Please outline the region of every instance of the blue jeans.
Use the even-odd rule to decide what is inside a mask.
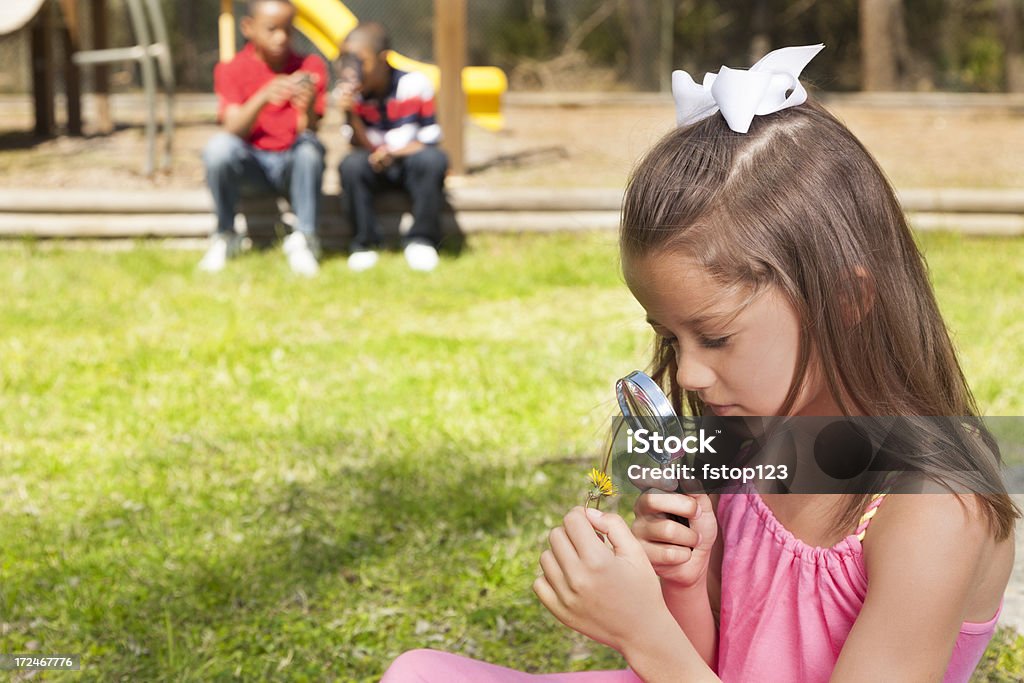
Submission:
[[[351,251],[376,248],[381,243],[373,203],[373,194],[387,187],[404,188],[411,196],[413,223],[405,242],[424,242],[436,247],[441,242],[440,216],[444,203],[444,181],[448,163],[446,153],[434,146],[427,146],[422,151],[407,157],[395,159],[391,165],[379,173],[373,170],[368,160],[369,151],[356,148],[341,162],[340,169],[344,205],[355,230],[350,246]]]
[[[324,162],[324,147],[312,132],[303,132],[290,149],[275,152],[257,149],[233,134],[222,132],[212,138],[203,150],[203,159],[206,170],[207,182],[213,197],[217,219],[217,232],[222,233],[233,233],[238,201],[242,195],[278,194],[287,196],[298,221],[296,229],[310,237],[314,237],[318,220]]]

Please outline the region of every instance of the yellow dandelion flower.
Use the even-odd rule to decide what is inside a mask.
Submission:
[[[612,481],[611,477],[605,472],[601,471],[596,468],[592,468],[588,476],[588,480],[592,485],[592,493],[593,497],[606,497],[616,495],[617,490]]]

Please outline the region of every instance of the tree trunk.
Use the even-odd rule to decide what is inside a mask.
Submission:
[[[757,0],[753,4],[751,15],[751,38],[748,58],[751,65],[772,50],[770,34],[770,9],[768,0]]]
[[[186,87],[192,89],[199,89],[202,78],[200,73],[197,40],[200,34],[199,27],[199,14],[196,10],[196,0],[183,0],[178,7],[178,22],[170,25],[176,27],[171,38],[173,44],[175,36],[180,40],[180,49],[175,52],[182,69],[178,80]]]
[[[1020,23],[1024,18],[1024,14],[1016,0],[997,0],[996,5],[1005,53],[1005,84],[1008,92],[1024,92],[1024,50],[1022,46]]]
[[[859,21],[861,48],[862,89],[866,91],[896,90],[898,79],[896,44],[896,30],[897,18],[903,14],[899,11],[899,0],[859,0]]]
[[[657,55],[659,40],[659,32],[656,27],[655,14],[659,8],[658,4],[645,0],[628,0],[628,26],[629,42],[628,63],[630,80],[635,88],[645,90],[659,90],[659,76],[656,72],[659,61]]]

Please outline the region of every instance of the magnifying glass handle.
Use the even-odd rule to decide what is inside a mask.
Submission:
[[[669,519],[682,525],[688,527],[690,526],[688,518],[673,514],[669,514]],[[683,488],[680,481],[675,490],[678,493],[686,493]]]
[[[678,515],[670,514],[669,519],[673,521],[681,524],[684,526],[689,527],[689,522],[687,518]]]

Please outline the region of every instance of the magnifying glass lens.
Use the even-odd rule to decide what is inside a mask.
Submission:
[[[680,421],[667,397],[650,377],[640,371],[635,371],[616,382],[616,392],[620,410],[628,426],[636,431],[642,429],[665,438],[672,436],[682,439],[684,435]],[[676,453],[651,453],[652,457],[660,463],[664,464],[676,458]]]
[[[642,371],[635,371],[616,382],[616,393],[620,410],[627,424],[635,431],[642,429],[665,438],[673,436],[681,441],[684,435],[682,425],[669,400],[653,380]],[[650,457],[664,466],[681,454],[656,452],[652,449],[649,453]],[[685,518],[670,514],[669,518],[688,527],[688,522]]]

